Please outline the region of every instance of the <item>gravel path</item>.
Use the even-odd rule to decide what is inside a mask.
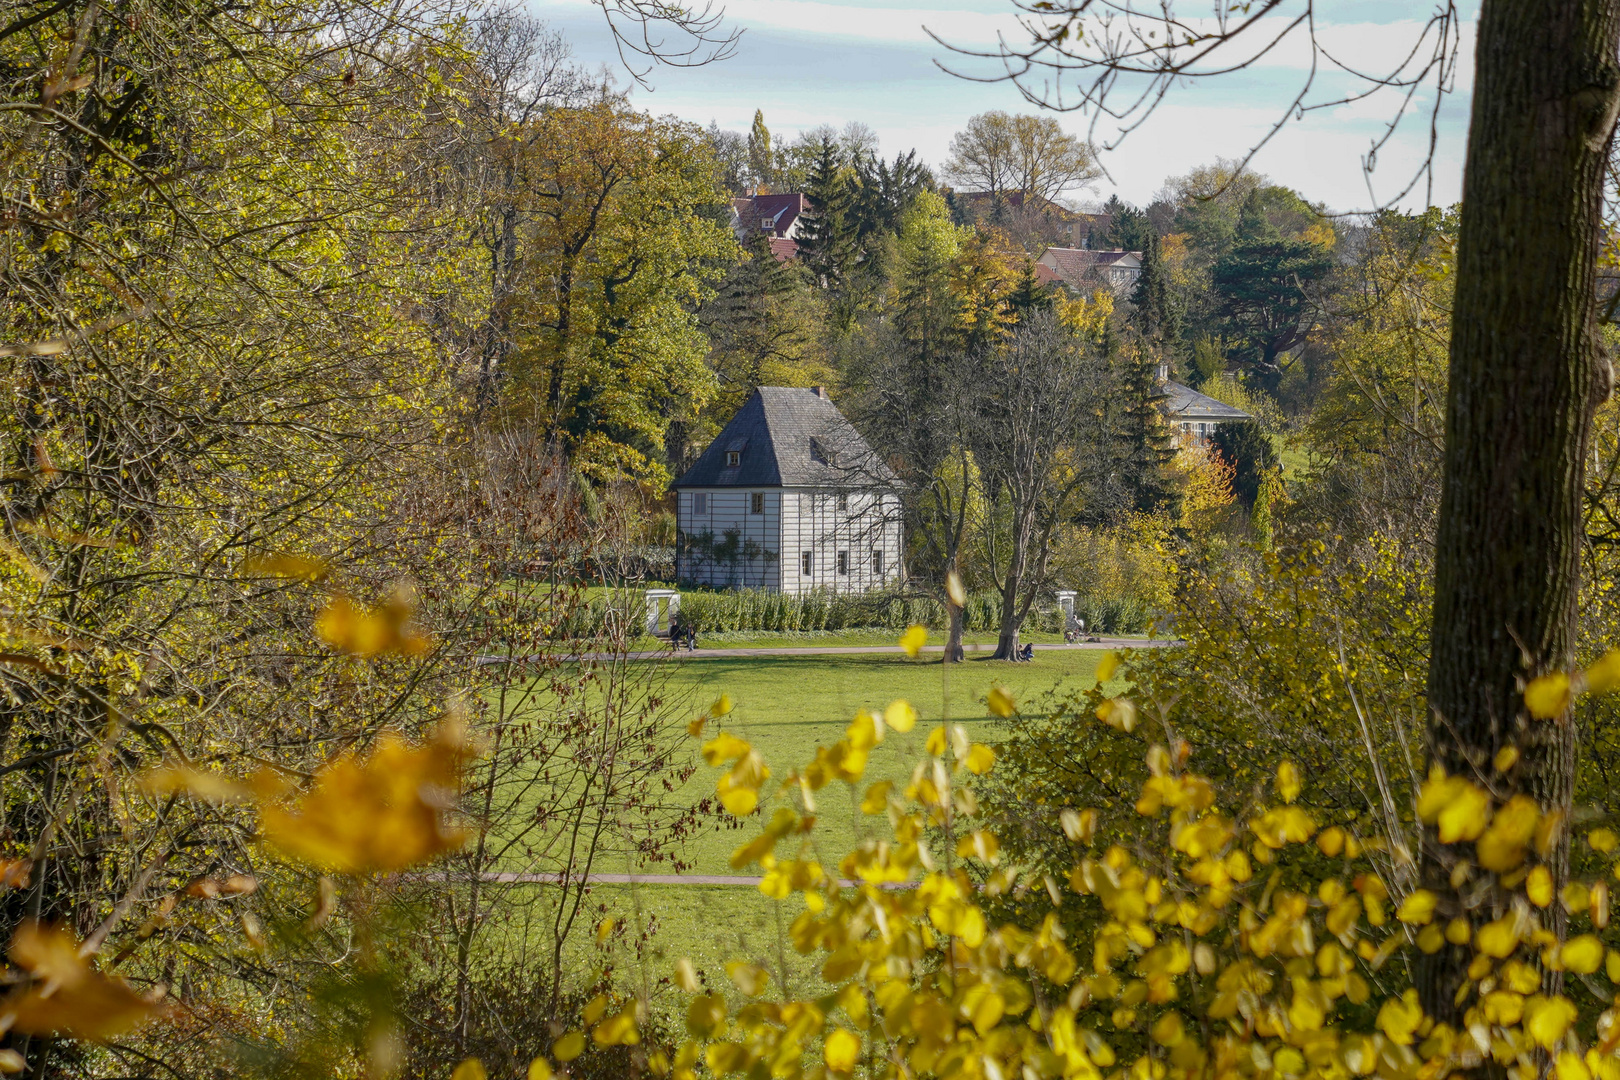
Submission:
[[[625,655],[627,659],[653,659],[675,657],[686,659],[877,654],[900,654],[904,652],[898,645],[872,646],[704,647],[700,639],[699,648],[695,651],[663,649],[637,651]],[[1035,652],[1071,650],[1100,650],[1169,647],[1181,644],[1178,640],[1166,639],[1102,638],[1095,641],[1072,643],[1034,644]],[[964,650],[968,655],[993,653],[994,645],[964,645]],[[944,645],[927,645],[921,650],[926,653],[943,653]],[[586,654],[591,659],[610,659],[612,654]]]

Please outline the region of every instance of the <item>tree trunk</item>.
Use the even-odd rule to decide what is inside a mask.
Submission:
[[[949,615],[947,636],[942,663],[958,663],[965,661],[965,652],[963,647],[964,625],[964,610],[947,600],[947,608]]]
[[[1614,120],[1620,41],[1620,0],[1486,0],[1482,8],[1458,248],[1452,328],[1443,491],[1436,547],[1435,594],[1428,689],[1430,759],[1452,773],[1491,780],[1491,758],[1504,745],[1520,747],[1521,763],[1493,785],[1500,794],[1529,793],[1545,808],[1570,807],[1575,749],[1571,721],[1529,722],[1522,708],[1522,681],[1572,664],[1582,522],[1583,453],[1594,408],[1608,392],[1611,375],[1599,352],[1595,322],[1596,261],[1604,164]],[[1455,997],[1471,955],[1466,947],[1449,946],[1427,959],[1417,975],[1422,1004],[1429,1014],[1456,1023]],[[1424,884],[1446,897],[1451,866],[1472,854],[1471,845],[1440,846],[1432,830],[1425,835],[1421,867]],[[1560,887],[1567,875],[1567,849],[1554,854],[1550,866]],[[1487,904],[1475,917],[1491,918]]]
[[[1022,566],[1024,554],[1023,543],[1015,540],[1013,553],[1004,582],[1000,615],[997,648],[991,659],[1018,660],[1021,621],[1018,602],[1019,592],[1022,586]]]

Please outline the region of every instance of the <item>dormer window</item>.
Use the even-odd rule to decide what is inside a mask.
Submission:
[[[761,223],[760,227],[764,230],[770,231],[774,230],[775,219],[770,217],[761,218]]]
[[[726,467],[733,468],[740,466],[740,451],[727,451],[725,459]]]
[[[835,464],[836,455],[827,445],[817,438],[810,438],[810,452],[812,460],[819,463],[829,465]]]

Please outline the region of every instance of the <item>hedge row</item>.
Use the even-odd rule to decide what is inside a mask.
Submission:
[[[944,603],[932,598],[886,593],[831,594],[819,592],[798,596],[759,590],[682,591],[680,616],[702,633],[829,631],[872,629],[899,631],[916,622],[938,631],[948,625]],[[1110,634],[1142,632],[1148,628],[1151,614],[1139,600],[1127,597],[1077,597],[1076,614],[1091,632]],[[558,630],[557,637],[576,639],[603,634],[610,614],[608,597],[598,596],[574,611]],[[998,628],[1000,604],[997,594],[987,592],[971,594],[964,610],[965,628],[970,631],[993,631]],[[639,594],[627,593],[619,602],[622,608],[613,614],[613,623],[634,636],[638,635],[645,614]],[[1062,613],[1055,603],[1036,607],[1025,622],[1025,629],[1055,633],[1062,629]]]
[[[756,590],[739,590],[720,592],[682,592],[681,616],[702,632],[760,631],[777,632],[876,629],[901,630],[915,622],[938,630],[948,625],[944,603],[932,598],[881,593],[847,594],[813,593],[799,596]],[[1087,628],[1104,633],[1129,633],[1145,631],[1150,618],[1146,607],[1134,598],[1118,597],[1077,597],[1075,614],[1086,621]],[[972,593],[964,609],[965,628],[971,631],[994,631],[999,625],[1000,598],[995,593]],[[1025,622],[1028,629],[1057,633],[1062,629],[1062,612],[1054,604],[1035,608]]]

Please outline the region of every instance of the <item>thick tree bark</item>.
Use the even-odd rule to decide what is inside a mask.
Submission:
[[[1608,392],[1611,374],[1599,351],[1595,321],[1595,274],[1603,171],[1615,115],[1620,39],[1620,0],[1486,0],[1482,8],[1457,258],[1442,502],[1436,547],[1435,590],[1429,678],[1429,757],[1451,773],[1492,782],[1491,758],[1504,745],[1519,746],[1523,758],[1510,774],[1491,783],[1499,795],[1528,792],[1545,808],[1570,806],[1575,750],[1571,723],[1528,721],[1520,698],[1524,680],[1572,665],[1579,570],[1584,449],[1594,408]],[[1423,1005],[1432,1016],[1454,1019],[1469,950],[1450,946],[1429,958],[1417,976]],[[1472,855],[1471,845],[1442,846],[1431,831],[1424,837],[1422,879],[1444,897],[1453,863]],[[1567,868],[1567,850],[1550,860],[1560,886]],[[1470,915],[1490,919],[1489,904]]]

